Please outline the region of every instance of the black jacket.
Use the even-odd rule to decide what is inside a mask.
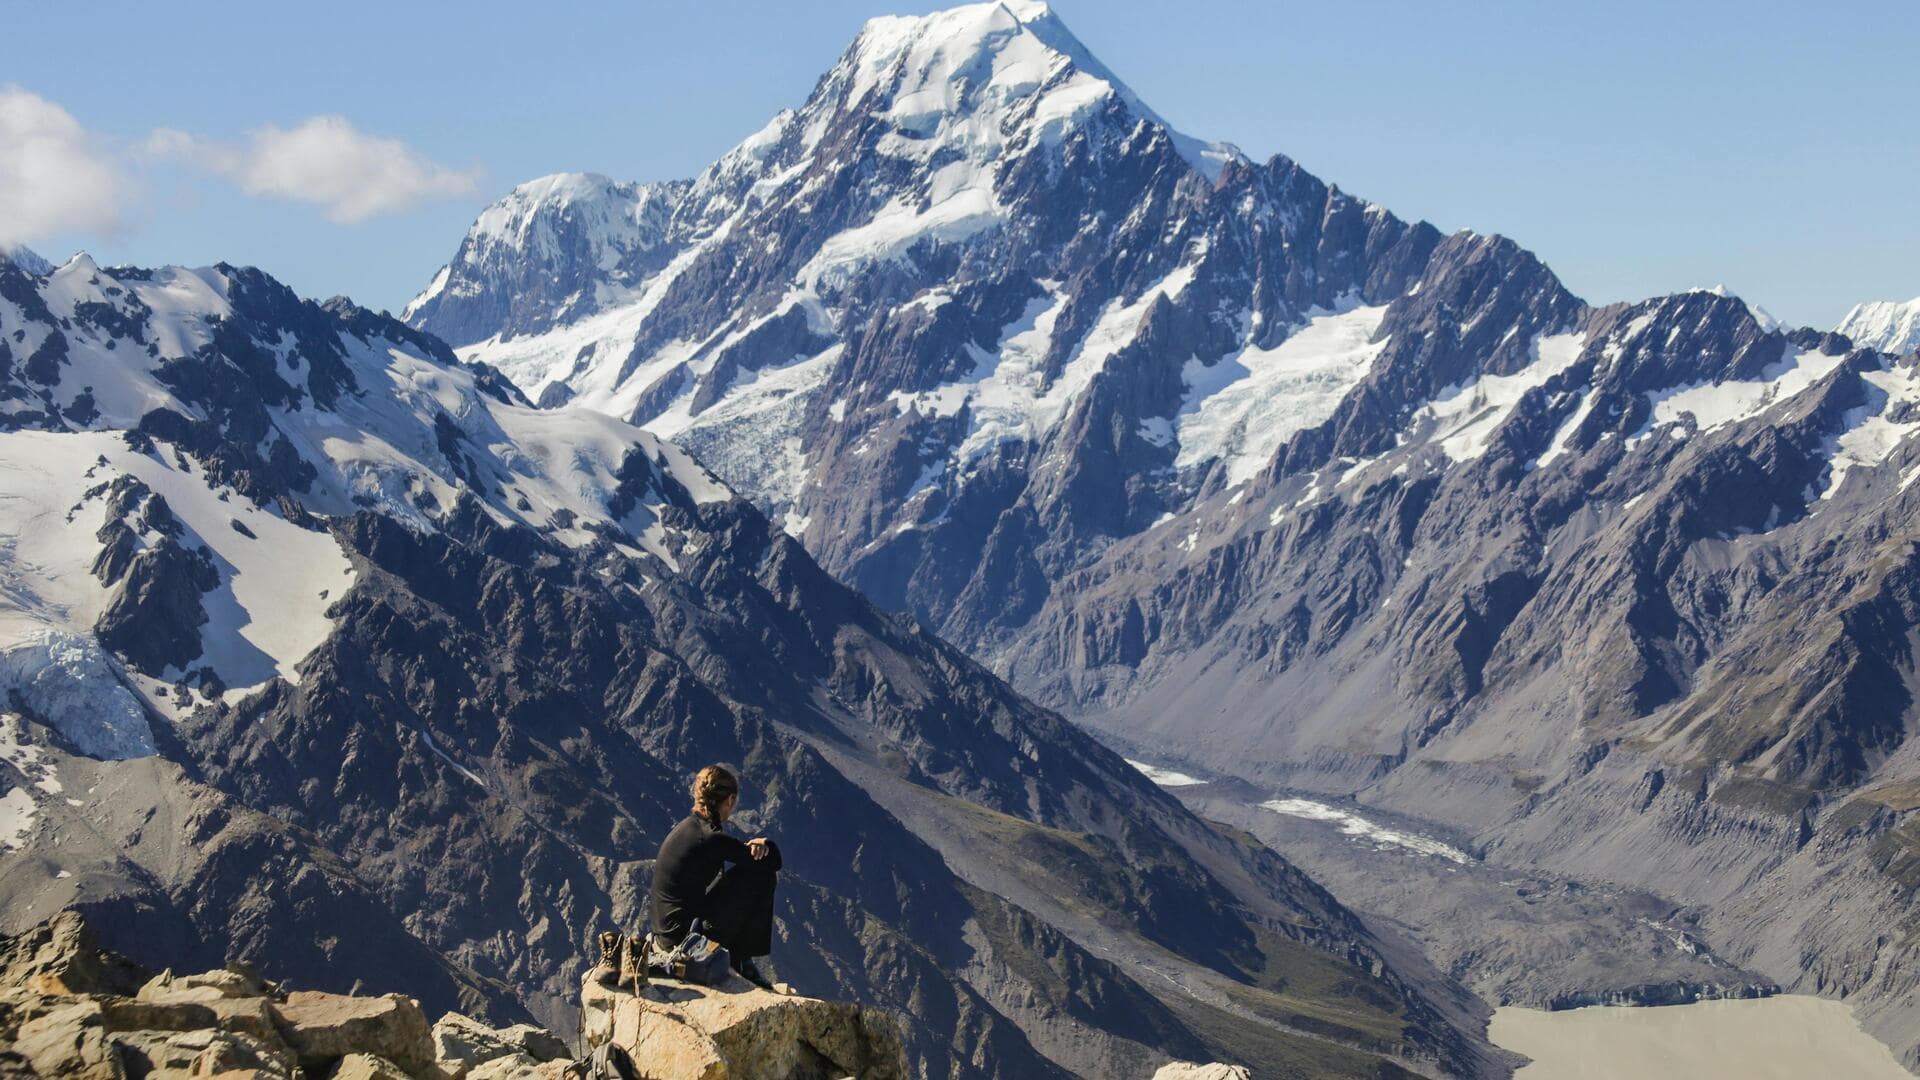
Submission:
[[[708,889],[727,863],[753,863],[747,843],[713,826],[700,816],[691,814],[677,824],[661,846],[654,869],[651,896],[651,916],[654,933],[675,944],[684,937],[692,920],[705,914]],[[765,869],[778,871],[778,851],[768,854]]]

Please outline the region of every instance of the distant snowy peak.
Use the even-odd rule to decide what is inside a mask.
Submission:
[[[1857,347],[1872,348],[1886,353],[1903,354],[1920,348],[1920,296],[1905,302],[1882,301],[1857,304],[1838,325],[1835,331],[1850,338]]]
[[[1756,304],[1751,303],[1731,292],[1724,283],[1711,286],[1697,286],[1687,291],[1691,293],[1703,293],[1718,297],[1736,300],[1745,306],[1748,312],[1759,326],[1766,330],[1785,329],[1784,325],[1766,309]]]
[[[453,259],[403,311],[402,318],[459,345],[488,336],[503,322],[527,330],[590,314],[628,299],[631,289],[664,263],[671,218],[688,186],[683,182],[660,184],[622,183],[591,173],[561,173],[522,184],[481,213]]]
[[[602,268],[613,270],[612,258],[660,244],[679,191],[678,186],[619,183],[604,176],[588,173],[559,173],[522,184],[482,213],[468,236],[477,248],[506,243],[526,255],[549,260],[564,253],[561,223],[569,221],[578,232],[578,238],[607,260]]]
[[[492,369],[459,361],[441,341],[340,298],[316,305],[254,268],[101,268],[83,252],[44,276],[0,260],[0,693],[19,689],[55,702],[72,678],[46,683],[42,671],[106,669],[94,641],[126,662],[131,686],[163,714],[200,700],[230,700],[275,678],[299,682],[299,664],[333,632],[329,606],[353,586],[356,573],[324,520],[372,513],[418,533],[512,532],[521,548],[586,559],[638,579],[677,572],[687,544],[698,544],[704,507],[733,501],[733,493],[678,448],[610,417],[536,410]],[[94,734],[102,746],[137,745],[137,725]]]
[[[678,503],[688,510],[732,495],[675,446],[612,418],[535,410],[491,369],[461,362],[438,340],[340,299],[315,305],[256,269],[230,267],[103,270],[83,253],[25,289],[0,267],[0,324],[15,363],[0,376],[0,431],[134,431],[193,451],[208,482],[265,506],[286,495],[316,513],[340,516],[375,508],[419,529],[430,529],[469,499],[501,525],[526,527],[555,542],[581,547],[603,537],[651,552],[644,533],[661,503]]]

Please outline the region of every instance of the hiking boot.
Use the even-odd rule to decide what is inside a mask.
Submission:
[[[604,931],[596,936],[600,954],[599,959],[592,972],[593,979],[600,985],[611,988],[619,984],[620,955],[626,938],[616,931]]]
[[[774,986],[758,969],[749,957],[738,961],[732,965],[736,973],[751,983],[762,989],[770,992],[774,991]]]
[[[619,984],[637,994],[648,985],[647,960],[648,945],[647,936],[637,941],[631,937],[623,938],[619,952],[618,977]]]

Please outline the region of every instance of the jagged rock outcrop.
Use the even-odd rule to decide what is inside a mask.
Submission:
[[[605,985],[591,973],[582,985],[582,1024],[587,1051],[609,1044],[621,1048],[647,1080],[789,1080],[849,1076],[872,1080],[903,1080],[910,1075],[896,1022],[881,1010],[760,989],[737,977],[716,988],[658,980],[635,991]]]
[[[437,1043],[416,1001],[401,995],[365,996],[287,990],[240,966],[179,977],[169,971],[150,978],[129,960],[100,948],[81,915],[67,911],[22,934],[0,940],[0,1069],[5,1076],[109,1080],[147,1076],[161,1078],[243,1073],[276,1080],[450,1080],[483,1075],[558,1080],[571,1062],[567,1046],[552,1034],[522,1026],[495,1032],[464,1017],[450,1016],[441,1025],[462,1032],[458,1043]],[[526,1067],[515,1072],[494,1064],[510,1057]]]

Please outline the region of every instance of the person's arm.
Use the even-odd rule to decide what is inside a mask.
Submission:
[[[710,835],[708,843],[714,845],[726,863],[743,863],[764,858],[767,854],[769,841],[764,837],[757,837],[749,841],[743,841],[728,833],[716,831]]]

